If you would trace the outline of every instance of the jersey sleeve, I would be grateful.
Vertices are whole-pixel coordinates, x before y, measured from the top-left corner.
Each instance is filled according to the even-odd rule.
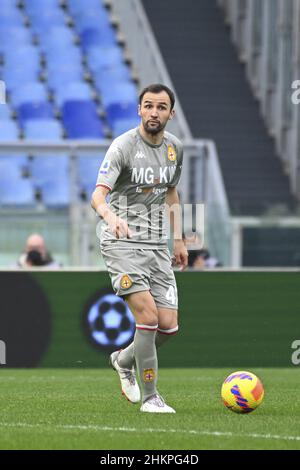
[[[108,150],[102,163],[98,173],[98,179],[97,177],[96,187],[103,186],[110,190],[112,190],[122,170],[123,166],[123,158],[121,150],[117,147],[112,145]]]
[[[181,144],[179,148],[178,147],[177,159],[177,163],[175,172],[172,180],[168,187],[176,187],[178,184],[180,180],[182,170],[183,158],[183,147]]]

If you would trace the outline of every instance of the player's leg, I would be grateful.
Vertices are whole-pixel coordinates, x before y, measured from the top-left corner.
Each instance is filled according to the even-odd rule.
[[[142,387],[142,397],[144,401],[157,393],[157,388],[156,390],[158,367],[155,340],[158,324],[158,314],[156,306],[152,296],[149,291],[143,291],[130,294],[126,296],[126,300],[135,318],[136,324],[136,330],[133,344],[135,361],[140,378],[140,382]]]
[[[143,403],[141,407],[141,411],[155,413],[175,413],[175,410],[167,405],[157,391],[158,365],[155,341],[158,324],[158,311],[152,295],[148,290],[144,292],[139,292],[128,295],[126,299],[129,306],[135,317],[136,323],[136,331],[134,339],[134,356],[139,374],[142,391],[142,395]]]
[[[158,348],[164,344],[177,333],[178,329],[177,310],[163,307],[157,307],[158,315],[158,327],[155,339],[156,348]],[[129,369],[133,368],[134,362],[134,341],[129,346],[121,351],[118,357],[118,362],[121,367]]]

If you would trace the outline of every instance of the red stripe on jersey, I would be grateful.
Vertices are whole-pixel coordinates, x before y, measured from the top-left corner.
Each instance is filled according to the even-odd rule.
[[[96,187],[100,187],[100,186],[104,187],[109,190],[110,190],[111,192],[112,188],[105,184],[104,184],[100,183],[102,184],[97,184]]]

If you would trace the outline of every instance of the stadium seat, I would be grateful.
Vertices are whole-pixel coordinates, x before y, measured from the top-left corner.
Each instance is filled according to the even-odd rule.
[[[95,16],[101,16],[107,20],[108,20],[108,13],[106,9],[100,0],[88,0],[88,3],[81,0],[68,0],[68,8],[70,12],[76,19],[81,18],[84,16],[93,14]]]
[[[42,192],[42,200],[44,204],[48,207],[52,207],[59,208],[69,206],[71,199],[71,191],[69,177],[64,180],[60,179],[53,179],[52,181],[48,181],[43,184],[41,192]]]
[[[112,104],[125,103],[137,103],[138,101],[137,92],[136,88],[134,84],[130,82],[121,82],[118,84],[103,84],[99,90],[101,94],[101,98],[105,108]]]
[[[0,28],[0,53],[4,54],[9,53],[13,53],[18,47],[32,44],[32,39],[31,35],[30,30],[25,27],[9,27],[5,28]]]
[[[46,31],[44,30],[49,30],[55,27],[66,27],[66,19],[64,14],[61,9],[56,9],[49,11],[45,10],[37,12],[38,13],[33,12],[28,16],[30,16],[31,28],[36,37],[38,37]]]
[[[96,183],[99,169],[104,158],[104,154],[96,155],[92,155],[86,154],[88,155],[80,155],[78,159],[78,184],[80,192],[89,198],[94,190]]]
[[[75,64],[67,64],[59,66],[59,73],[57,73],[57,68],[55,67],[48,69],[47,79],[50,90],[55,91],[66,88],[70,83],[83,81],[83,67]]]
[[[57,50],[61,47],[72,47],[74,44],[75,38],[71,30],[67,27],[53,27],[45,34],[41,34],[39,37],[40,42],[39,46],[41,51],[47,55],[47,51],[55,49]]]
[[[3,120],[10,120],[11,116],[11,110],[9,105],[7,104],[0,104],[0,121]]]
[[[60,1],[58,0],[25,0],[25,7],[28,14],[34,13],[38,14],[39,12],[56,10],[56,9],[60,7]]]
[[[86,83],[82,82],[71,82],[67,87],[63,87],[56,91],[56,95],[55,98],[58,105],[61,106],[67,101],[76,100],[83,100],[87,101],[92,98],[92,94],[90,86]]]
[[[32,120],[25,121],[24,128],[24,135],[25,139],[42,140],[59,140],[63,138],[63,129],[59,121],[54,119],[36,119]]]
[[[113,136],[114,138],[138,126],[140,122],[137,115],[137,117],[135,118],[127,118],[114,120],[111,125],[112,131]]]
[[[97,47],[93,46],[87,50],[87,62],[91,71],[94,72],[99,69],[110,68],[114,66],[120,66],[123,62],[123,57],[121,49],[117,46],[105,47]]]
[[[2,73],[2,78],[6,84],[7,91],[10,92],[18,88],[22,84],[38,81],[38,73],[34,67],[29,64],[27,66],[26,62],[21,62],[17,67],[9,69],[4,69]]]
[[[0,187],[0,205],[21,206],[31,206],[35,204],[35,193],[34,188],[30,179],[19,178],[14,180],[2,181]]]
[[[13,159],[13,157],[9,158],[6,156],[2,156],[4,157],[0,157],[0,187],[7,182],[11,181],[12,182],[21,178],[21,172],[20,168],[17,164]]]
[[[93,72],[93,77],[95,84],[98,89],[104,88],[107,83],[109,83],[113,86],[115,86],[121,82],[131,82],[131,78],[129,69],[126,64],[123,63],[114,65],[108,68],[101,68]]]
[[[104,131],[103,124],[99,117],[98,117],[96,105],[93,101],[74,100],[65,102],[62,109],[62,116],[64,125],[67,132],[68,138],[78,139],[81,138],[104,138]]]
[[[48,100],[48,93],[43,83],[37,82],[32,82],[16,88],[11,94],[11,101],[14,107],[17,107],[25,103],[32,102],[44,102]]]
[[[7,54],[4,59],[5,59],[4,66],[3,64],[3,69],[14,69],[21,66],[31,67],[38,73],[40,69],[40,56],[37,47],[30,45],[25,45],[19,47],[15,50],[13,54]]]
[[[82,47],[84,51],[88,50],[89,48],[98,46],[103,47],[103,46],[107,47],[114,46],[116,42],[115,33],[111,26],[106,26],[101,28],[97,27],[90,27],[83,30],[80,35]]]
[[[13,172],[17,175],[18,179],[20,175],[22,175],[23,171],[27,171],[29,167],[29,163],[27,155],[21,154],[19,155],[0,155],[0,170],[2,171],[4,167],[13,166]],[[1,181],[1,176],[0,179]]]
[[[0,119],[0,141],[13,140],[17,140],[19,136],[19,129],[15,121],[11,120],[5,120],[1,121]]]
[[[138,120],[138,107],[136,101],[132,102],[127,102],[113,103],[107,106],[106,110],[106,114],[107,120],[110,126],[113,127],[115,122],[126,119],[133,119]]]
[[[1,1],[0,20],[0,30],[15,27],[19,28],[24,26],[24,20],[22,15],[18,9],[16,7],[12,7],[7,9],[3,7],[2,2]]]
[[[41,103],[35,102],[37,103],[25,103],[21,105],[17,108],[19,120],[22,126],[26,120],[37,119],[46,119],[54,117],[54,112],[53,105],[48,102],[39,102]]]
[[[42,187],[47,182],[53,180],[63,180],[65,183],[68,179],[69,161],[68,155],[44,155],[42,156],[35,156],[30,164],[30,168],[31,176],[35,185],[38,187]]]
[[[78,69],[82,64],[82,57],[80,48],[75,45],[65,47],[61,47],[57,50],[53,49],[47,52],[45,56],[47,63],[47,67],[50,69],[59,69],[63,66],[75,65]]]

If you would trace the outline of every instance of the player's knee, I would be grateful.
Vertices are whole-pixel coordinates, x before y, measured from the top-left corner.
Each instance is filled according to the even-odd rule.
[[[158,314],[156,310],[153,308],[145,307],[139,311],[139,322],[141,322],[146,325],[150,326],[154,326],[158,324]]]

